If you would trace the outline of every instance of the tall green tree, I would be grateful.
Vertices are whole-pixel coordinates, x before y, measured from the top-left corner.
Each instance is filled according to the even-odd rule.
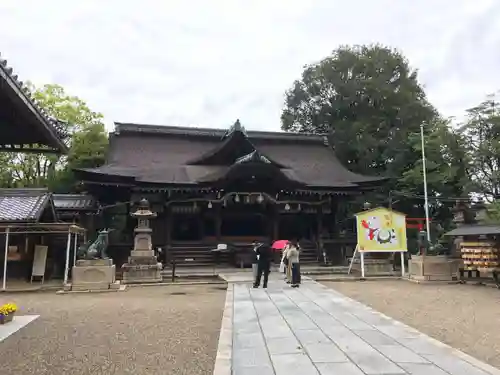
[[[425,125],[428,176],[431,193],[462,195],[465,186],[463,145],[459,135],[452,131],[446,121],[442,120],[433,106],[428,102],[423,87],[419,84],[417,71],[411,68],[407,59],[398,51],[382,45],[342,46],[333,51],[331,55],[317,63],[306,66],[301,76],[286,93],[285,105],[281,117],[283,130],[327,134],[338,157],[344,165],[354,172],[371,175],[384,175],[395,178],[384,187],[386,198],[389,190],[402,190],[408,193],[419,194],[423,193],[420,132],[421,123]],[[397,208],[416,215],[422,216],[423,206],[421,199],[401,199]]]
[[[74,189],[75,180],[72,172],[72,168],[93,167],[103,164],[107,147],[107,139],[102,114],[91,111],[84,101],[75,96],[68,95],[60,85],[50,84],[45,85],[37,89],[30,83],[30,89],[39,106],[43,108],[48,114],[65,124],[68,133],[70,150],[67,156],[43,154],[31,154],[19,153],[2,155],[5,160],[4,167],[0,171],[0,182],[3,186],[16,187],[47,187],[58,192],[70,191]]]
[[[496,99],[496,95],[489,95],[486,99],[478,105],[467,110],[467,119],[461,128],[462,135],[466,140],[467,150],[470,160],[469,171],[474,187],[474,191],[484,196],[487,200],[500,199],[500,104]]]

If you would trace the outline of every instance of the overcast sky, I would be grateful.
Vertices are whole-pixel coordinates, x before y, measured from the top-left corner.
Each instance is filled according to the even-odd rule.
[[[96,111],[104,113],[107,122],[120,121],[156,124],[227,127],[238,117],[247,129],[279,130],[284,93],[300,75],[304,65],[320,60],[341,44],[360,44],[378,42],[401,49],[415,67],[432,103],[446,116],[461,116],[464,110],[481,101],[486,94],[500,90],[500,1],[496,0],[153,0],[46,0],[42,1],[0,0],[0,51],[23,80],[32,80],[35,84],[56,83],[63,85],[69,93],[80,96]]]

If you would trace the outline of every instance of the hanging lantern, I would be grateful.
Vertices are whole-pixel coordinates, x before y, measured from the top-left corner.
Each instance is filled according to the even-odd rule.
[[[209,200],[207,207],[210,209],[213,207],[212,204],[211,200],[210,202]]]
[[[237,194],[236,193],[234,200],[236,203],[239,203],[240,201],[239,195]]]
[[[300,211],[301,210],[301,206],[302,205],[298,204],[297,209],[298,210]]]
[[[259,194],[257,198],[257,202],[260,204],[263,203],[264,199],[265,198],[261,195],[263,194]]]
[[[245,203],[248,204],[250,203],[250,197],[248,194],[245,198]]]
[[[286,207],[284,207],[286,211],[289,211],[290,210],[290,206],[287,202],[285,206]]]

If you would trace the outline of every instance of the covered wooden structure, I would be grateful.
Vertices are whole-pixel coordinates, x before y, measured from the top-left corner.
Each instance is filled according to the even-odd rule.
[[[12,68],[7,65],[7,61],[0,56],[0,151],[21,152],[40,152],[63,153],[67,152],[67,146],[65,142],[67,135],[61,123],[55,119],[49,117],[37,104],[33,98],[28,88],[14,73]]]
[[[3,266],[2,290],[5,290],[7,277],[8,264],[13,267],[20,264],[24,265],[16,270],[10,269],[16,277],[20,275],[19,269],[24,269],[31,266],[33,262],[33,256],[35,243],[42,245],[49,243],[54,247],[67,246],[64,261],[64,281],[67,282],[70,264],[71,243],[73,240],[73,265],[76,260],[76,250],[79,239],[85,241],[86,230],[74,224],[59,222],[56,214],[52,194],[43,188],[33,189],[0,189],[0,237],[4,246],[0,256]],[[59,260],[57,250],[54,254],[54,262]],[[48,236],[52,237],[49,242]]]
[[[311,251],[303,253],[303,260],[310,258],[316,261],[322,257],[323,240],[336,237],[336,207],[340,199],[379,187],[385,178],[364,176],[353,173],[341,165],[326,137],[320,135],[254,131],[246,131],[237,120],[230,130],[117,123],[114,133],[110,133],[110,147],[107,163],[100,168],[76,170],[87,191],[93,195],[105,206],[111,207],[114,219],[107,225],[123,233],[122,238],[114,241],[114,246],[120,240],[125,248],[131,249],[131,236],[134,223],[129,220],[131,205],[146,197],[159,217],[154,222],[154,245],[181,257],[202,258],[201,254],[218,243],[247,244],[255,240],[269,240],[297,238],[308,244]]]
[[[459,278],[462,283],[469,279],[474,279],[479,280],[485,278],[492,278],[500,289],[500,225],[480,224],[464,224],[453,230],[446,233],[445,236],[460,238],[459,245],[463,266],[459,268]]]

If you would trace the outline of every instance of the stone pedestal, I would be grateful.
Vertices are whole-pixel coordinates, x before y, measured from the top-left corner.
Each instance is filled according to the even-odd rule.
[[[115,280],[115,265],[113,264],[111,259],[97,259],[95,260],[78,260],[76,264],[72,269],[72,284],[68,286],[64,289],[74,291],[91,291],[114,290],[119,290],[121,284]]]
[[[130,255],[126,264],[122,265],[123,274],[122,281],[124,284],[137,283],[156,283],[162,281],[161,271],[162,269],[162,265],[153,254],[152,250],[150,256],[145,255],[146,251],[140,251],[133,250]]]
[[[409,279],[417,281],[452,281],[457,275],[460,263],[460,259],[454,259],[444,255],[435,255],[417,256],[413,255],[409,262]]]

